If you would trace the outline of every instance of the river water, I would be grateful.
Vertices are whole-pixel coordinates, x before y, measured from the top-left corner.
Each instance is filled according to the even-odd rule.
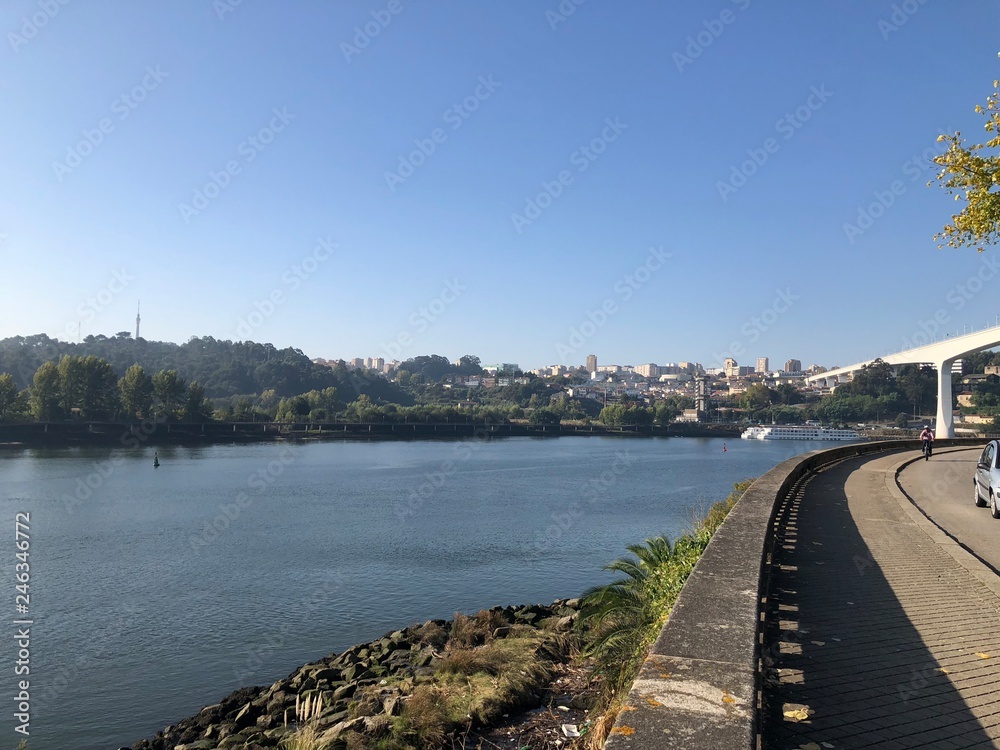
[[[112,750],[148,736],[245,685],[270,684],[304,663],[415,622],[506,604],[547,603],[612,579],[601,567],[626,553],[625,546],[657,534],[678,535],[714,501],[726,498],[734,481],[761,475],[787,457],[830,444],[686,438],[563,437],[441,442],[341,442],[158,448],[160,467],[153,469],[153,449],[33,449],[0,451],[0,587],[6,586],[9,637],[0,652],[0,743],[16,746],[18,680],[29,679],[31,750]],[[30,603],[24,615],[15,611],[15,516],[29,512]],[[28,675],[15,676],[18,629],[29,628]]]

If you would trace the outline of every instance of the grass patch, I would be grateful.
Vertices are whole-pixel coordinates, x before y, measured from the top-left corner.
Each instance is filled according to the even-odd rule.
[[[463,617],[458,638],[452,637],[448,654],[439,663],[431,680],[415,686],[406,699],[400,715],[392,718],[384,736],[377,739],[359,734],[345,737],[348,749],[402,750],[445,747],[451,739],[475,725],[487,725],[525,705],[535,705],[538,693],[551,677],[551,655],[566,650],[565,639],[531,629],[515,628],[504,638],[492,638],[493,630],[507,623],[502,619],[480,613],[472,617]],[[478,645],[455,645],[477,643],[485,638],[489,641]],[[359,703],[363,704],[366,696],[362,693]]]

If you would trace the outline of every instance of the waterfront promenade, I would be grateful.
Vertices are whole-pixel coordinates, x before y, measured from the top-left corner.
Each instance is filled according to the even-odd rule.
[[[848,748],[914,749],[919,748],[1000,748],[1000,578],[929,521],[895,483],[897,470],[917,452],[851,458],[827,467],[800,481],[779,506],[761,658],[763,683],[762,747],[766,750]],[[971,504],[971,483],[976,451],[948,449],[918,468],[921,476],[934,476],[934,459],[949,457],[938,466],[963,465],[946,502]],[[908,468],[902,467],[901,481],[919,503],[920,484],[906,481]],[[981,508],[983,525],[993,525],[1000,545],[1000,524]],[[940,483],[926,487],[927,493],[941,495]]]

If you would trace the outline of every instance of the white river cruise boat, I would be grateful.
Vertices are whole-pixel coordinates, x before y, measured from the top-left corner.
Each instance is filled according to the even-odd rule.
[[[804,440],[841,441],[860,440],[860,436],[854,429],[829,428],[817,426],[794,426],[761,425],[748,427],[741,435],[742,439],[773,440]]]

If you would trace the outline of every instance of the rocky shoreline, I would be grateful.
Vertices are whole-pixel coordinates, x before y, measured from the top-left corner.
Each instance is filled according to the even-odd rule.
[[[508,721],[510,716],[558,701],[558,721],[571,725],[584,719],[589,700],[551,689],[577,647],[574,629],[581,603],[573,598],[544,605],[493,608],[471,616],[456,615],[455,620],[432,620],[396,631],[303,666],[268,687],[246,687],[232,693],[224,699],[132,746],[132,750],[261,750],[284,746],[298,731],[308,727],[316,747],[361,748],[372,746],[408,747],[410,737],[421,747],[433,747],[437,732],[442,744]],[[469,703],[468,716],[456,722],[442,705],[452,698]],[[456,684],[463,681],[471,685],[485,674],[491,687],[467,696],[457,694]],[[441,714],[439,722],[432,725],[425,714]]]

